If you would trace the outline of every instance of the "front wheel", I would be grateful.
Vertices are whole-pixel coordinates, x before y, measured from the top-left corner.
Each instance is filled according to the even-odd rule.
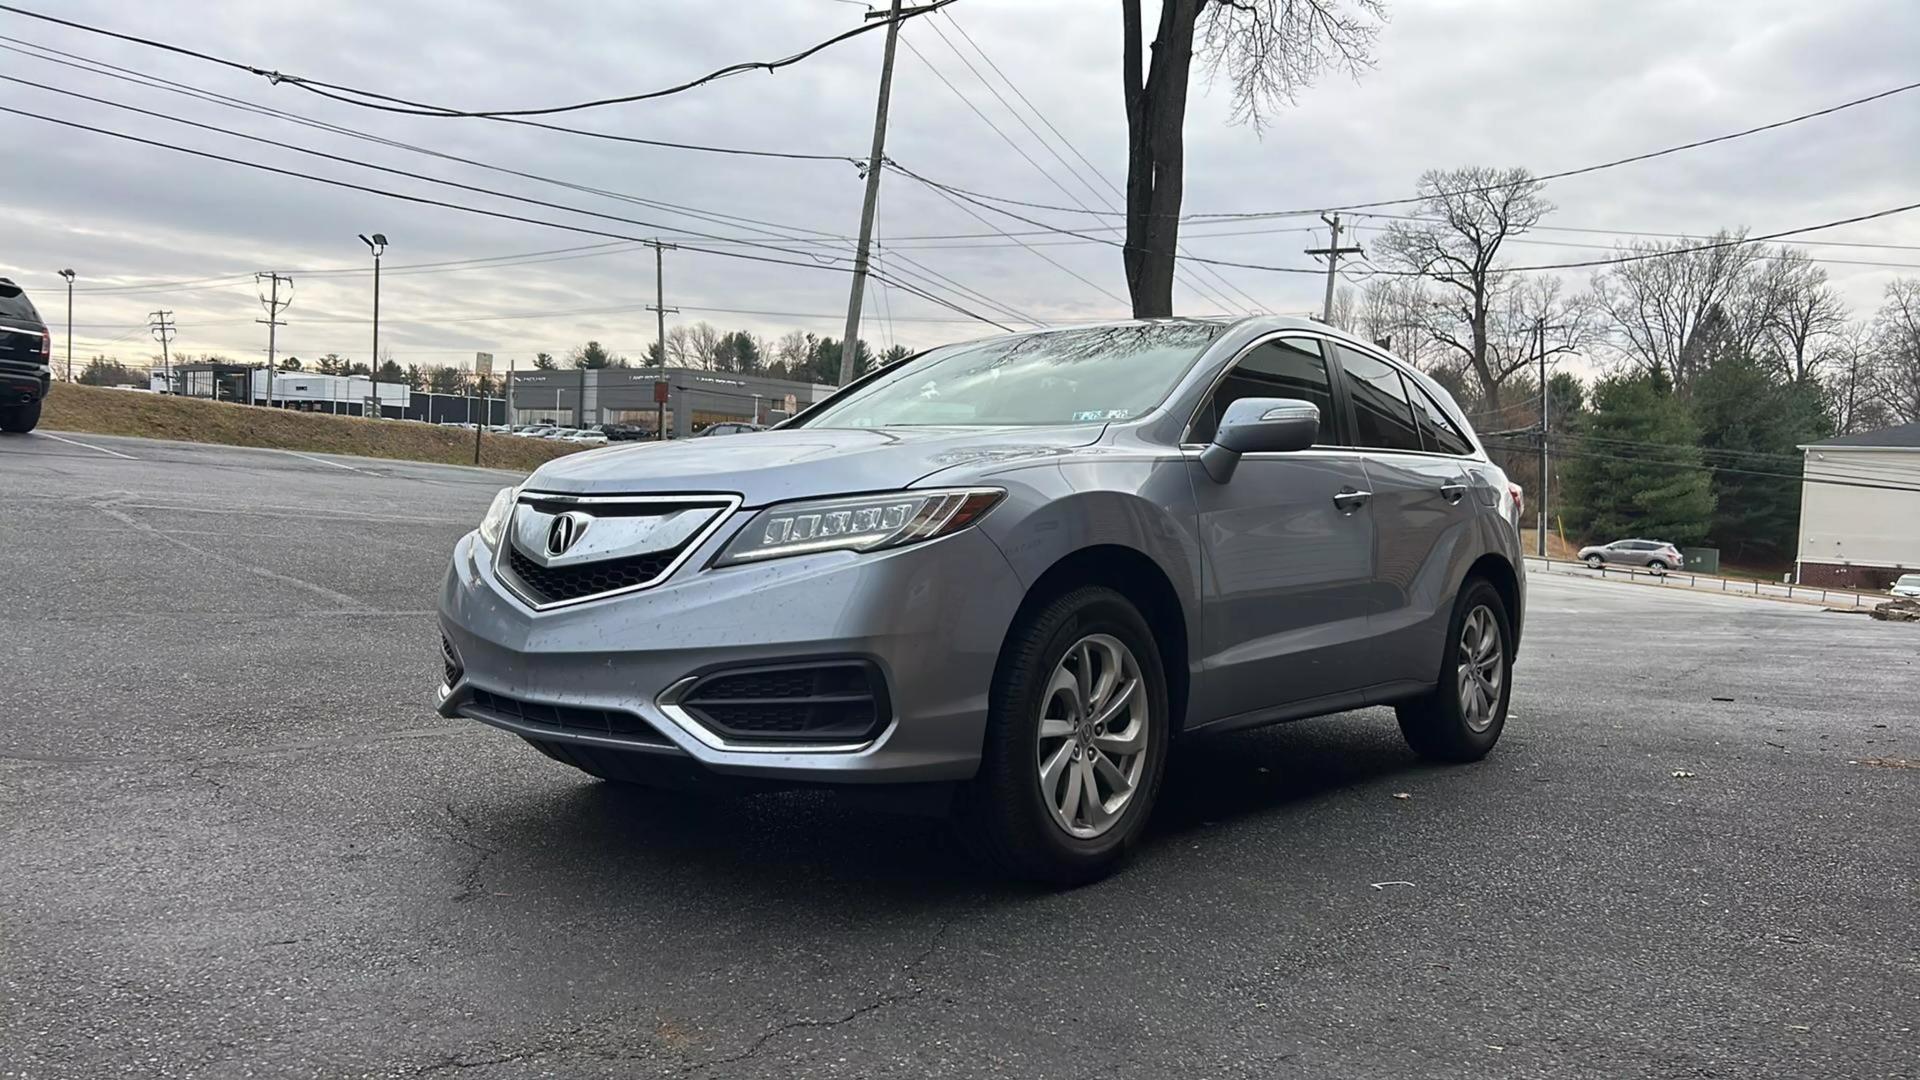
[[[1604,565],[1604,561],[1600,555],[1590,555],[1585,558],[1586,565],[1591,568],[1598,569]]]
[[[29,403],[6,407],[0,407],[0,431],[12,433],[30,433],[36,427],[41,415],[42,405],[39,400]]]
[[[1164,768],[1169,729],[1166,683],[1157,642],[1142,615],[1125,597],[1110,589],[1090,585],[1067,593],[1017,622],[1005,647],[993,690],[980,770],[959,800],[959,823],[965,840],[989,861],[1012,875],[1059,885],[1075,885],[1102,878],[1120,864],[1139,837],[1157,795]]]
[[[1511,689],[1512,635],[1509,613],[1499,592],[1484,579],[1470,579],[1455,602],[1438,684],[1431,694],[1396,707],[1400,727],[1409,746],[1421,756],[1438,761],[1462,763],[1481,759],[1496,745],[1504,726]]]

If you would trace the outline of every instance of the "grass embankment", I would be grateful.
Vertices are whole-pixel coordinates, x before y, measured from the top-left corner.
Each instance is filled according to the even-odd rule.
[[[1557,532],[1550,532],[1548,536],[1548,557],[1555,560],[1573,561],[1577,558],[1578,545],[1562,539]],[[1537,542],[1538,529],[1521,528],[1522,548],[1525,554],[1534,555],[1538,551]]]
[[[55,384],[43,408],[41,427],[55,431],[102,434],[453,464],[474,464],[474,435],[471,429],[443,427],[408,421],[381,421],[67,384]],[[481,466],[530,471],[552,458],[581,449],[577,446],[489,433],[482,436]]]

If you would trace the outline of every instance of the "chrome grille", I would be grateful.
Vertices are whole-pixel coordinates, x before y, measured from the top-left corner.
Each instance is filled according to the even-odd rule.
[[[644,589],[662,582],[701,545],[740,503],[736,496],[573,497],[523,492],[509,520],[495,567],[508,588],[531,606],[542,609]]]

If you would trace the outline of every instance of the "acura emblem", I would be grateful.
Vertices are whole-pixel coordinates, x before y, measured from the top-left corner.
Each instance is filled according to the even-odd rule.
[[[592,519],[589,515],[574,510],[556,515],[549,528],[546,547],[548,556],[559,556],[568,551],[583,535]]]

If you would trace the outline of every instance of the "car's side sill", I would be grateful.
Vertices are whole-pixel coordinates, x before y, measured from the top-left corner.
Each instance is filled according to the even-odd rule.
[[[1184,729],[1187,735],[1216,734],[1249,729],[1313,717],[1375,705],[1385,705],[1414,698],[1433,690],[1433,685],[1413,680],[1398,680],[1251,711],[1218,719]]]

